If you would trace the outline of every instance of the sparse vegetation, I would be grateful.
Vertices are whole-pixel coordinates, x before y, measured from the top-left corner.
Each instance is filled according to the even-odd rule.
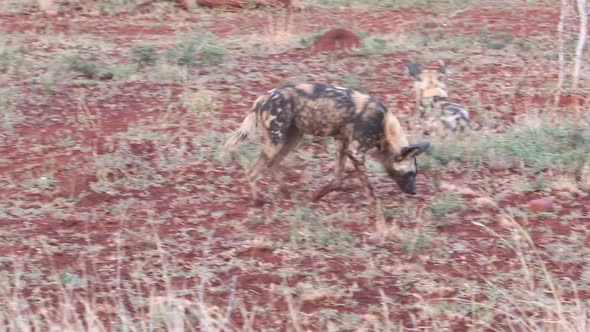
[[[108,79],[113,78],[114,74],[113,69],[106,63],[98,58],[95,54],[89,53],[82,53],[78,54],[64,55],[61,60],[68,70],[76,72],[83,75],[85,77],[91,79]]]
[[[502,33],[491,35],[486,29],[480,30],[480,35],[481,43],[487,48],[495,50],[499,50],[504,48],[514,40],[514,38],[511,34],[507,33]]]
[[[153,45],[145,44],[138,44],[131,50],[132,54],[132,61],[141,67],[155,64],[159,56],[158,51]]]
[[[382,38],[375,37],[373,38],[363,39],[362,43],[362,47],[359,51],[360,54],[372,56],[370,55],[381,55],[393,51],[393,48],[389,45],[387,40]]]
[[[170,49],[169,49],[167,54],[168,60],[172,61],[179,65],[193,66],[199,64],[199,65],[212,66],[220,64],[222,62],[225,51],[217,38],[211,32],[199,33],[192,31],[186,33],[178,34],[177,38],[178,40],[177,44]]]
[[[257,8],[234,12],[198,8],[189,13],[177,9],[171,1],[157,1],[136,11],[137,1],[104,0],[85,3],[56,2],[61,16],[0,17],[5,33],[0,36],[0,304],[0,331],[414,331],[589,331],[590,275],[587,217],[590,211],[590,117],[576,116],[564,92],[554,104],[557,57],[555,39],[556,4],[538,1],[519,7],[518,15],[495,3],[485,3],[486,30],[481,30],[482,12],[478,2],[304,0],[304,11],[294,11],[289,31],[272,30],[265,13]],[[315,204],[309,201],[313,192],[329,180],[334,167],[333,140],[307,137],[283,163],[290,197],[280,195],[269,173],[259,186],[274,202],[259,208],[250,203],[244,172],[260,149],[257,134],[229,159],[218,158],[219,148],[259,95],[282,83],[325,82],[371,92],[398,116],[414,142],[420,138],[411,78],[405,71],[408,58],[432,64],[442,58],[451,60],[447,80],[450,100],[469,107],[477,129],[445,137],[426,137],[433,145],[419,162],[418,196],[403,196],[370,152],[367,157],[367,172],[383,205],[388,220],[375,223],[351,164],[347,162],[344,187]],[[299,46],[311,44],[322,30],[338,24],[360,35],[363,47],[349,52],[316,54]],[[0,9],[12,13],[34,12],[39,4],[30,1],[0,3]],[[582,65],[577,92],[580,109],[587,106],[588,76]],[[530,200],[548,197],[553,208],[543,211],[531,210]],[[564,65],[572,62],[574,46],[565,44]],[[564,31],[575,31],[577,22],[565,21]],[[566,44],[576,39],[565,34]]]
[[[368,88],[366,84],[360,79],[352,73],[348,72],[347,71],[339,81],[343,82],[342,85],[347,87],[348,88],[354,89],[363,92],[367,92]]]
[[[499,162],[505,162],[510,167],[522,164],[535,173],[550,170],[562,172],[577,172],[585,161],[589,152],[590,132],[588,122],[576,122],[571,118],[562,118],[559,123],[551,122],[548,117],[535,115],[524,119],[521,123],[508,128],[505,132],[499,133],[483,132],[477,137],[471,137],[467,144],[464,136],[459,136],[434,146],[431,156],[438,165],[445,167],[452,165],[470,165],[475,168],[485,166],[495,165]]]

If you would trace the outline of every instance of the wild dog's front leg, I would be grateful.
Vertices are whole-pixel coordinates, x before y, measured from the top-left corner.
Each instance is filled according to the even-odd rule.
[[[358,154],[349,154],[350,159],[351,159],[359,177],[365,195],[368,199],[370,204],[373,205],[376,201],[376,199],[373,188],[370,183],[366,171],[365,161],[364,155]]]
[[[375,217],[380,221],[384,220],[382,209],[381,201],[375,196],[373,188],[370,183],[367,174],[366,175],[365,157],[364,153],[359,151],[352,151],[347,151],[348,156],[352,161],[358,174],[360,180],[366,197],[368,198],[369,204],[371,206],[375,209]]]
[[[326,185],[316,190],[312,196],[312,201],[317,202],[324,196],[332,191],[340,189],[342,185],[342,180],[343,172],[345,167],[346,157],[345,151],[346,145],[344,141],[340,140],[335,140],[336,150],[336,163],[334,171],[334,175],[331,181]]]

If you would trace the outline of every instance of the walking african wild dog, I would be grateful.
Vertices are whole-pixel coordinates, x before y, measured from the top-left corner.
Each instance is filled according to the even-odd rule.
[[[410,61],[407,65],[409,73],[415,80],[414,86],[416,94],[416,101],[417,107],[420,113],[420,117],[425,123],[425,134],[436,132],[443,135],[448,132],[464,131],[467,128],[471,128],[471,122],[469,113],[467,109],[459,105],[448,102],[447,95],[447,87],[445,83],[445,79],[447,74],[447,64],[441,60],[439,63],[440,67],[437,69],[423,69],[417,64]]]
[[[425,142],[410,145],[398,119],[376,98],[351,89],[325,84],[297,84],[278,87],[257,98],[252,108],[240,127],[222,148],[224,152],[230,151],[237,143],[246,139],[257,126],[261,127],[262,139],[262,151],[247,172],[246,177],[251,187],[252,197],[257,204],[262,204],[266,201],[259,195],[256,183],[261,171],[267,166],[280,185],[281,192],[288,193],[278,173],[278,166],[288,153],[295,147],[305,134],[333,137],[336,145],[336,162],[332,180],[326,185],[318,189],[312,196],[312,201],[317,201],[330,192],[341,188],[346,158],[351,160],[360,178],[363,189],[371,205],[374,205],[379,213],[381,208],[366,174],[365,155],[368,150],[376,147],[380,161],[388,175],[393,179],[404,193],[415,194],[417,169],[416,157],[428,149],[431,143]]]

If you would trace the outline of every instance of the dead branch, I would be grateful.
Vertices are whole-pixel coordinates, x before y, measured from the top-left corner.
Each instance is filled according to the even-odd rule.
[[[557,26],[558,38],[558,81],[554,98],[554,105],[557,106],[559,102],[562,91],[565,78],[565,70],[564,47],[564,23],[567,15],[568,7],[568,0],[561,0],[561,5],[560,16],[559,21]]]
[[[213,8],[247,8],[264,6],[271,7],[291,7],[291,0],[232,0],[197,0],[196,2],[198,6]]]
[[[587,36],[587,8],[585,0],[577,0],[577,7],[579,15],[579,31],[578,40],[575,52],[574,65],[572,76],[572,90],[576,91],[578,86],[579,76],[582,60],[584,47],[586,42]]]

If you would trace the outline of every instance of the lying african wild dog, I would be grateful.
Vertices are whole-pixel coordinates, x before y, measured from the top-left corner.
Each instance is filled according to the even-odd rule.
[[[417,156],[427,150],[431,143],[425,142],[409,145],[406,136],[397,118],[376,98],[350,89],[324,84],[297,84],[278,87],[257,98],[252,108],[240,127],[222,148],[224,153],[230,151],[237,143],[246,139],[251,131],[257,126],[261,127],[263,148],[261,152],[246,174],[247,179],[251,187],[252,197],[258,205],[265,202],[257,192],[256,182],[262,169],[268,167],[280,184],[281,191],[286,195],[287,191],[277,171],[280,163],[285,157],[298,143],[305,134],[334,137],[336,146],[336,164],[332,180],[313,194],[312,200],[317,201],[330,192],[341,188],[346,156],[351,160],[358,174],[370,204],[378,203],[366,174],[365,155],[369,149],[377,147],[379,158],[385,170],[395,181],[402,191],[409,194],[416,193]]]
[[[415,80],[414,86],[416,94],[416,103],[420,113],[420,117],[425,120],[425,134],[436,131],[442,134],[446,131],[456,132],[457,130],[462,131],[471,126],[471,122],[469,113],[467,109],[459,105],[447,101],[447,87],[445,83],[445,79],[447,74],[447,64],[441,61],[438,69],[434,70],[430,69],[424,70],[417,64],[410,61],[407,65],[409,73]]]

